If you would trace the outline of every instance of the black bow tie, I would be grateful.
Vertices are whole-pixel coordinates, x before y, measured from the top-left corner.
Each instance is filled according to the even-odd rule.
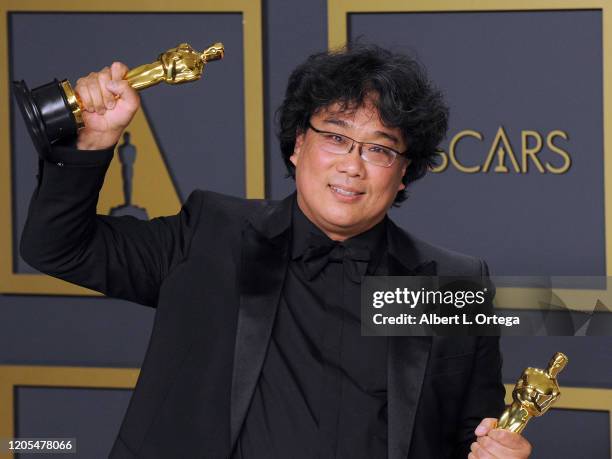
[[[367,268],[370,257],[370,252],[367,248],[357,246],[354,244],[345,244],[333,241],[327,238],[317,234],[309,233],[308,247],[304,252],[303,257],[303,261],[308,278],[310,280],[314,279],[325,267],[329,262],[334,261],[342,262],[347,275],[353,282],[360,283],[362,278],[366,273]]]

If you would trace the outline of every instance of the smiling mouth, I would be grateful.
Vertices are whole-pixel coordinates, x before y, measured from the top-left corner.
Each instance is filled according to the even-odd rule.
[[[331,185],[329,185],[329,186],[333,192],[337,193],[343,196],[352,197],[361,195],[365,194],[364,192],[360,192],[348,190],[345,189],[337,186]]]

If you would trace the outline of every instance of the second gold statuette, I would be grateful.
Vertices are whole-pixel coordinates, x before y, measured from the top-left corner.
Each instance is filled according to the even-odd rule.
[[[512,394],[513,401],[500,417],[497,427],[506,430],[518,433],[522,432],[531,418],[540,416],[547,412],[561,394],[556,375],[566,366],[568,359],[564,353],[557,352],[550,361],[546,369],[541,369],[529,367],[525,369],[516,384]]]

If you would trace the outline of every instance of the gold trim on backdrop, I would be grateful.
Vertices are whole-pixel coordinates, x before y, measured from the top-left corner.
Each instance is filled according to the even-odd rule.
[[[133,13],[175,13],[179,12],[202,13],[242,13],[243,30],[245,129],[245,189],[247,198],[265,198],[265,179],[263,115],[263,86],[261,8],[261,0],[183,0],[152,2],[145,0],[112,0],[85,2],[78,0],[59,0],[52,2],[41,0],[10,0],[0,2],[0,37],[8,37],[8,13],[30,12]],[[0,135],[0,254],[0,293],[51,295],[99,295],[91,291],[42,274],[21,274],[13,272],[13,261],[16,254],[13,245],[13,221],[11,191],[11,164],[10,135],[4,135]],[[10,134],[10,108],[9,56],[8,39],[2,39],[0,43],[0,62],[5,63],[0,80],[0,132]],[[133,121],[134,134],[140,133],[139,137],[159,152],[144,116]],[[164,203],[156,203],[157,208],[161,205],[166,215],[178,211],[178,198],[175,193],[165,193]],[[113,196],[101,194],[99,211],[107,210],[110,204],[123,202],[114,198],[117,191],[112,191]],[[107,181],[119,174],[117,166],[112,163]],[[162,155],[151,165],[156,172],[163,166]],[[136,180],[134,195],[139,193],[139,186]],[[143,187],[148,182],[140,181]]]
[[[0,365],[0,438],[13,438],[15,434],[15,403],[14,396],[16,387],[53,387],[103,389],[133,389],[136,384],[140,370],[135,368],[77,367],[57,366]],[[559,409],[579,410],[608,412],[612,425],[612,389],[569,387],[561,388],[562,394],[552,410]],[[506,384],[506,404],[510,403],[514,384]],[[0,459],[14,458],[12,454],[0,453]],[[612,443],[612,426],[611,424],[610,440]]]
[[[0,366],[0,438],[15,438],[15,403],[14,396],[16,387],[52,387],[75,388],[108,389],[134,389],[140,369],[132,368],[71,367],[51,366]],[[13,459],[14,454],[0,452],[0,459]]]
[[[328,0],[327,4],[328,18],[328,44],[330,49],[340,47],[346,44],[348,25],[347,15],[353,13],[389,13],[446,12],[527,11],[566,10],[576,10],[597,9],[604,10],[612,4],[610,0],[599,0],[593,1],[575,0],[473,0],[462,2],[455,0],[381,0],[377,1],[367,0]]]
[[[328,45],[331,50],[345,45],[348,38],[348,15],[352,13],[407,13],[482,12],[580,10],[602,10],[603,87],[604,195],[604,214],[605,228],[612,228],[612,162],[606,158],[606,152],[612,152],[612,111],[612,30],[612,0],[494,0],[472,0],[464,2],[453,0],[377,0],[328,0]],[[595,290],[563,290],[558,291],[560,299],[568,298],[568,304],[578,304],[602,292]],[[605,239],[606,276],[612,275],[612,237],[608,237],[606,229]],[[523,293],[529,289],[516,289],[516,293]],[[514,289],[505,289],[508,295]]]
[[[605,289],[598,290],[592,289],[568,289],[556,288],[546,289],[511,287],[502,287],[496,289],[496,308],[503,309],[532,310],[545,310],[549,307],[553,308],[557,307],[561,311],[572,311],[589,313],[594,311],[598,302],[602,302],[612,313],[612,291]],[[546,300],[546,303],[535,307],[533,307],[540,300]],[[606,284],[610,281],[606,279]]]

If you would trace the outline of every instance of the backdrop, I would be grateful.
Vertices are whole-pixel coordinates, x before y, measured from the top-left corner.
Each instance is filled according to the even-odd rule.
[[[36,273],[19,258],[17,249],[35,179],[37,158],[20,115],[9,96],[9,80],[24,79],[32,88],[56,78],[73,81],[118,59],[131,67],[153,61],[159,53],[184,41],[199,49],[221,40],[226,46],[226,59],[208,65],[202,82],[190,85],[153,88],[142,93],[143,111],[129,129],[131,137],[119,147],[135,150],[133,202],[151,217],[175,212],[193,189],[202,188],[244,197],[280,199],[295,189],[287,177],[276,138],[275,111],[282,100],[289,73],[310,54],[347,41],[373,42],[414,56],[423,63],[451,106],[451,124],[437,171],[409,187],[410,198],[390,214],[399,225],[431,242],[486,259],[495,275],[606,276],[610,272],[607,233],[612,178],[605,155],[611,132],[605,114],[609,96],[612,2],[600,1],[583,10],[581,1],[536,1],[527,8],[521,1],[362,1],[234,0],[221,3],[210,0],[174,0],[150,6],[140,0],[75,2],[7,1],[1,8],[0,47],[0,213],[0,324],[0,409],[0,432],[21,437],[77,437],[79,458],[107,456],[130,397],[134,372],[107,373],[98,368],[139,368],[146,350],[154,311],[134,304],[100,297]],[[533,338],[503,338],[504,383],[513,383],[526,365],[543,367],[555,351],[564,351],[571,361],[560,377],[561,386],[571,388],[571,408],[553,409],[545,418],[533,421],[525,432],[539,458],[583,457],[609,459],[612,400],[612,337]],[[107,213],[124,202],[119,161],[115,158],[103,191],[99,211]]]

